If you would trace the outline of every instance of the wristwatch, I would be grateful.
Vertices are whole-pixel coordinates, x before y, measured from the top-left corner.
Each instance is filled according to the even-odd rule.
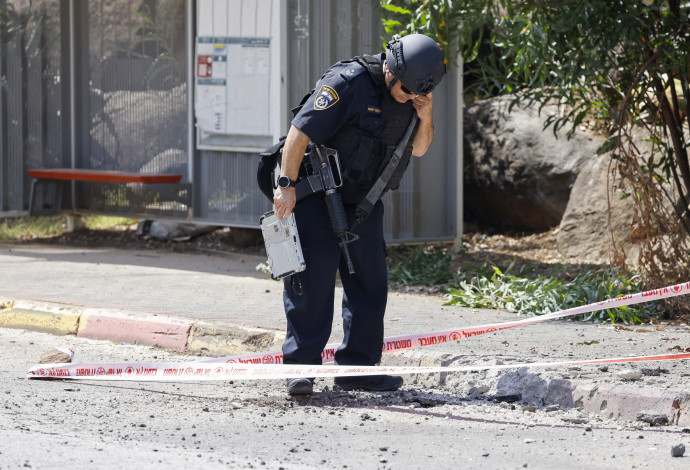
[[[280,176],[278,179],[278,186],[281,188],[295,187],[297,183],[297,181],[291,180],[289,177],[285,176]]]

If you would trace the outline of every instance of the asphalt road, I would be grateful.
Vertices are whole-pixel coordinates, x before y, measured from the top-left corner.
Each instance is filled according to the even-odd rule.
[[[221,468],[264,468],[271,469],[336,468],[380,469],[455,468],[529,469],[578,468],[597,469],[620,468],[688,469],[688,457],[672,458],[671,446],[682,443],[690,448],[690,431],[677,426],[645,427],[606,420],[574,409],[553,411],[455,396],[447,390],[425,389],[406,385],[402,391],[382,394],[333,392],[327,380],[317,382],[317,393],[310,398],[292,399],[285,394],[283,381],[146,383],[82,382],[27,380],[25,374],[44,352],[65,344],[65,338],[22,330],[0,329],[0,350],[4,352],[0,367],[0,468]],[[69,345],[77,351],[76,361],[170,361],[199,359],[156,348],[69,337]]]

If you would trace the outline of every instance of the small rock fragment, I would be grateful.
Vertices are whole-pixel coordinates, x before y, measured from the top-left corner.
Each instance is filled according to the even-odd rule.
[[[651,410],[642,411],[637,414],[636,418],[640,421],[646,422],[653,426],[658,425],[663,425],[668,424],[668,418],[666,414]]]
[[[42,355],[39,361],[39,364],[51,364],[66,363],[70,363],[74,355],[74,351],[70,349],[66,348],[58,348],[47,352]]]
[[[617,373],[617,377],[622,380],[639,380],[642,376],[642,372],[631,369],[626,369]]]
[[[674,446],[673,446],[671,450],[672,457],[680,457],[684,456],[685,448],[684,444],[679,444]]]
[[[497,402],[514,403],[519,401],[523,398],[521,394],[510,394],[506,395],[498,395],[493,398]]]

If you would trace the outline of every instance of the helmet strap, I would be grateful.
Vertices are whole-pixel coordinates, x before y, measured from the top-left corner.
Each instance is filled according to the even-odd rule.
[[[385,60],[383,64],[384,76],[386,73],[390,73],[393,78],[387,87],[388,92],[390,93],[393,87],[397,82],[397,78],[390,71],[390,70],[386,61]]]
[[[388,92],[390,93],[392,89],[395,85],[397,83],[397,79],[394,75],[393,78],[389,84],[388,87]]]

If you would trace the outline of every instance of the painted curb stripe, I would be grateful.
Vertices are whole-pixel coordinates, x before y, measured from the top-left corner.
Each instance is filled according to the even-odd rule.
[[[356,366],[320,365],[282,365],[282,352],[269,352],[180,363],[96,363],[37,365],[27,372],[27,378],[58,378],[104,380],[166,381],[205,380],[272,379],[299,377],[325,377],[394,374],[411,374],[533,367],[555,367],[569,365],[677,360],[690,358],[690,354],[680,354],[543,363],[530,363],[489,366],[407,367]],[[682,295],[690,292],[690,282],[608,300],[518,321],[477,326],[431,333],[391,337],[384,340],[384,353],[462,339],[515,327],[609,308],[613,308]]]

